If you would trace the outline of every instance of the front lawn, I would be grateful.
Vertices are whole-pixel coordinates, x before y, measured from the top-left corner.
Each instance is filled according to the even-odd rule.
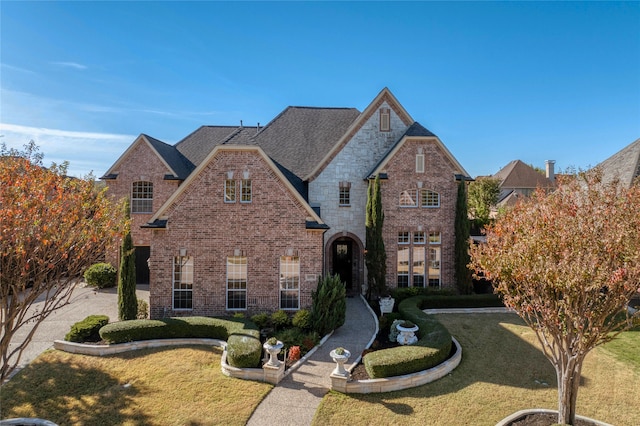
[[[550,362],[543,356],[534,333],[514,314],[443,314],[436,317],[463,346],[463,358],[459,367],[446,377],[432,383],[409,390],[381,394],[349,395],[331,392],[324,398],[314,420],[315,425],[369,424],[386,425],[493,425],[511,413],[525,408],[542,408],[557,409],[557,395],[555,372]],[[590,353],[585,361],[582,384],[578,398],[578,414],[594,418],[619,426],[640,424],[640,412],[637,408],[640,400],[640,366],[636,352],[635,360],[624,357],[626,344],[640,346],[640,332],[623,333],[619,343],[615,341]]]
[[[271,388],[270,384],[242,380],[223,376],[220,366],[221,348],[182,347],[142,350],[104,357],[75,355],[53,350],[44,353],[0,389],[0,418],[27,417],[39,417],[64,425],[80,424],[89,425],[211,425],[215,424],[245,425],[254,410]]]

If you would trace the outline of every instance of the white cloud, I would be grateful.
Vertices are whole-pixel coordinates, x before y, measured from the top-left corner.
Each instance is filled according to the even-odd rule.
[[[51,62],[51,64],[64,67],[72,68],[80,70],[84,70],[88,68],[87,66],[79,63],[73,62]]]
[[[5,143],[9,148],[21,149],[25,144],[31,140],[35,141],[44,157],[44,164],[48,165],[52,162],[59,164],[65,161],[69,161],[68,174],[75,176],[84,176],[91,172],[98,176],[104,173],[117,159],[134,140],[136,136],[131,135],[65,130],[0,123],[0,134],[3,136],[0,141]]]

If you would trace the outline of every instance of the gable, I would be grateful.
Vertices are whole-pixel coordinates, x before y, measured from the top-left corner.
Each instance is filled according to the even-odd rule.
[[[498,179],[501,183],[501,188],[528,189],[535,189],[539,187],[548,188],[552,186],[551,181],[544,175],[535,170],[520,160],[514,160],[494,175],[493,178]]]
[[[164,227],[156,224],[164,225],[170,211],[175,208],[176,204],[183,202],[185,193],[189,191],[197,191],[192,187],[200,185],[213,188],[209,194],[212,198],[211,203],[217,203],[223,199],[222,189],[224,181],[224,174],[228,171],[234,172],[234,179],[240,180],[245,169],[251,174],[248,164],[257,162],[263,164],[263,168],[268,171],[265,179],[270,179],[277,182],[286,191],[286,196],[299,206],[306,215],[305,219],[311,226],[321,225],[318,229],[325,229],[324,223],[278,167],[264,152],[260,147],[241,145],[219,145],[205,158],[189,177],[153,216],[149,222],[149,227]],[[245,158],[229,170],[220,170],[219,167],[232,167],[225,162],[225,158],[237,154],[243,154]],[[213,172],[221,176],[217,179],[211,180]]]
[[[177,158],[167,160],[166,156],[170,155],[169,152],[175,148],[158,140],[150,137],[142,133],[124,152],[100,179],[115,179],[119,173],[121,167],[130,161],[136,161],[131,159],[134,153],[148,148],[149,155],[151,155],[161,162],[167,173],[176,178],[186,178],[187,173],[185,164],[178,164],[181,160]],[[174,162],[174,167],[170,166],[170,162]],[[161,155],[162,152],[165,156]]]
[[[604,182],[610,182],[617,178],[624,187],[630,187],[636,178],[640,177],[640,139],[638,139],[598,165],[602,172],[602,177]]]
[[[309,174],[305,176],[304,180],[310,181],[316,178],[358,132],[373,115],[377,113],[382,105],[386,104],[391,111],[403,122],[405,126],[409,126],[414,121],[389,90],[385,87],[351,125],[339,140],[314,168]]]

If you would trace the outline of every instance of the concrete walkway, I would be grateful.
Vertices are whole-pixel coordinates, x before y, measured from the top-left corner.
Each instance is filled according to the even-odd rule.
[[[356,362],[364,349],[375,336],[377,323],[374,315],[361,297],[346,298],[347,306],[345,324],[334,332],[298,369],[287,376],[269,393],[255,411],[247,424],[251,426],[274,425],[310,425],[323,396],[328,392],[331,385],[330,375],[335,365],[328,353],[337,347],[343,347],[351,352],[350,364],[346,368]]]

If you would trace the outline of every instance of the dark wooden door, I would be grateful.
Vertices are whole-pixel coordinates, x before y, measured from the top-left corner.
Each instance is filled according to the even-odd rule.
[[[334,244],[333,257],[333,273],[339,275],[347,290],[352,290],[352,245],[351,241],[338,241]]]
[[[136,284],[150,284],[150,273],[148,264],[148,260],[150,256],[150,246],[135,246],[135,255],[136,277]]]

